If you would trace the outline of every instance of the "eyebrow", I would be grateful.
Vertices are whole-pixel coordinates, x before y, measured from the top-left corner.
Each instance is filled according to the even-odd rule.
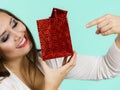
[[[11,26],[12,20],[14,18],[11,17],[9,25],[10,24]]]
[[[4,35],[6,32],[5,30],[0,36],[0,37]],[[10,24],[9,22],[10,26],[12,22],[12,17],[10,20]]]

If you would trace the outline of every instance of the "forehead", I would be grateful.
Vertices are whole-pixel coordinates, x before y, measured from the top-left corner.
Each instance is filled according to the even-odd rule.
[[[10,22],[11,16],[3,12],[0,12],[0,35],[2,31],[3,33],[3,30],[5,30],[7,26],[8,26]]]
[[[4,12],[0,12],[0,20],[2,20],[9,19],[11,16]]]
[[[11,17],[11,16],[3,12],[0,12],[0,26],[4,26],[4,25],[8,24]]]

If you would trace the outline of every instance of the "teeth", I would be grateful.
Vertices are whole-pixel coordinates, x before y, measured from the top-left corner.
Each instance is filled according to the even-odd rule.
[[[24,37],[22,41],[18,46],[18,47],[22,46],[26,40]]]

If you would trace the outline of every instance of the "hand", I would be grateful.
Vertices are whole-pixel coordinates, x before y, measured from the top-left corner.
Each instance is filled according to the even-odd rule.
[[[111,34],[120,34],[120,16],[110,15],[112,14],[109,14],[105,15],[99,18],[94,20],[87,24],[87,28],[91,27],[92,26],[97,25],[96,35],[97,34],[102,34],[104,36]]]
[[[71,69],[75,66],[76,60],[75,61],[76,57],[76,55],[75,51],[73,55],[67,63],[66,61],[66,57],[63,62],[63,66],[60,68],[51,68],[44,62],[46,61],[41,60],[41,64],[43,68],[45,77],[45,90],[57,90],[59,86],[65,77]]]

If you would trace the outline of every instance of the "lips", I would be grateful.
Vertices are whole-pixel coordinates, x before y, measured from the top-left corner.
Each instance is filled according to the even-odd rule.
[[[22,48],[26,46],[28,41],[28,39],[25,35],[24,37],[18,45],[17,48]]]

